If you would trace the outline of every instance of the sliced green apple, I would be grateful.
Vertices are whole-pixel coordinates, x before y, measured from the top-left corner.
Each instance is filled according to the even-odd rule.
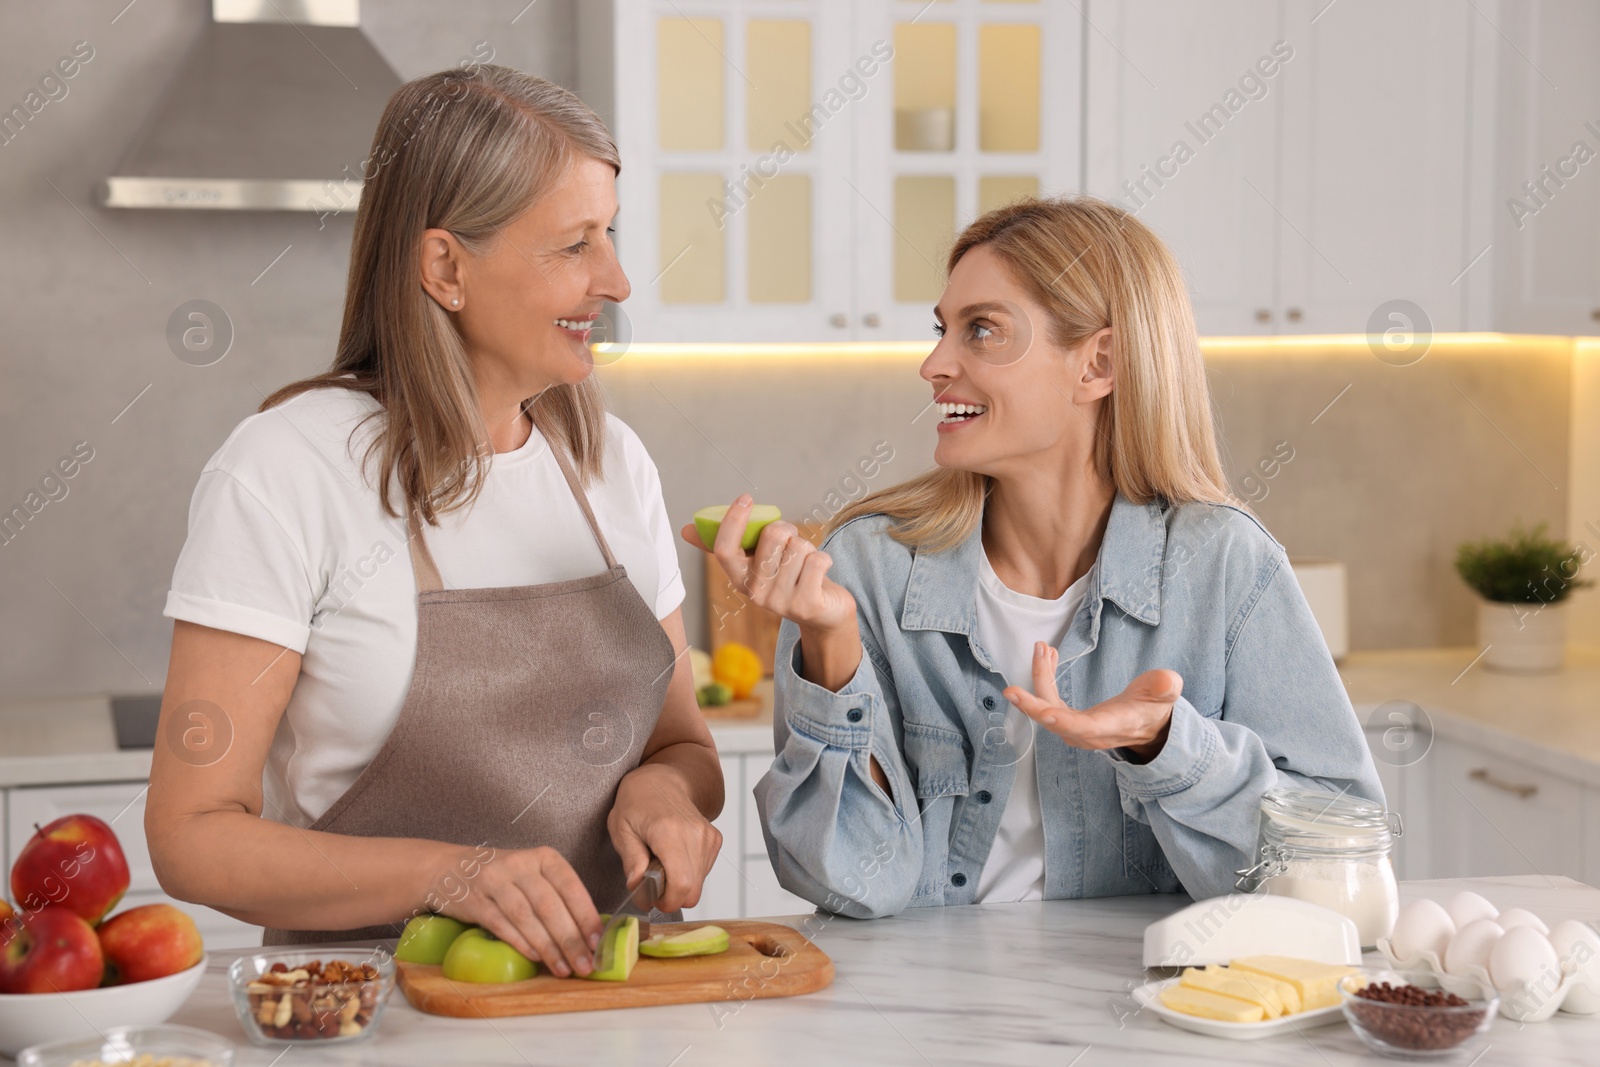
[[[639,950],[641,955],[656,958],[676,958],[721,954],[730,948],[730,937],[726,930],[716,925],[706,925],[674,935],[655,935],[640,943]]]
[[[741,541],[741,548],[747,552],[756,547],[761,532],[768,524],[781,518],[781,511],[775,505],[755,504],[751,507],[748,519]],[[694,513],[693,521],[702,543],[711,549],[730,505],[717,505],[700,509]]]
[[[407,924],[398,942],[394,958],[402,961],[434,965],[441,965],[448,950],[457,937],[469,929],[468,925],[447,916],[435,914],[426,914],[413,917]]]
[[[595,969],[585,977],[592,980],[611,981],[627,981],[640,955],[639,922],[638,917],[630,915],[624,917],[617,925],[608,931],[600,946],[595,963]]]

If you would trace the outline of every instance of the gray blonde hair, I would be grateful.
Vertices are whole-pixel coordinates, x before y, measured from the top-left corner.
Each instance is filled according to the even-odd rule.
[[[449,315],[420,285],[419,254],[423,231],[444,228],[475,254],[486,253],[499,233],[560,181],[577,159],[594,158],[621,172],[618,151],[603,123],[578,97],[560,86],[505,66],[484,64],[435,73],[406,82],[390,97],[375,133],[367,177],[356,214],[341,333],[331,370],[280,388],[262,403],[263,411],[311,389],[334,386],[368,393],[382,405],[384,420],[365,457],[377,461],[380,498],[386,513],[400,516],[391,486],[398,485],[406,507],[436,525],[439,514],[467,505],[477,496],[488,459],[487,436],[465,347]],[[524,403],[536,425],[570,455],[584,484],[602,475],[605,410],[599,386],[591,377],[575,385],[556,385]]]

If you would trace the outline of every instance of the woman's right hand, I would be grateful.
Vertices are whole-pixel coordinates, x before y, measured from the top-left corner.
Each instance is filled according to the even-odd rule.
[[[740,546],[754,500],[744,493],[728,507],[713,546],[703,545],[693,524],[683,527],[682,535],[689,544],[711,551],[729,578],[735,590],[755,604],[797,624],[803,632],[830,633],[854,628],[856,606],[850,591],[826,578],[832,558],[801,536],[795,525],[782,520],[770,523],[762,531],[754,551],[747,553]]]
[[[555,848],[543,847],[497,851],[485,860],[480,849],[469,850],[471,857],[445,876],[458,884],[439,893],[451,901],[439,911],[463,922],[482,926],[530,959],[538,960],[558,976],[587,975],[594,969],[594,956],[603,924],[587,890],[569,862]]]

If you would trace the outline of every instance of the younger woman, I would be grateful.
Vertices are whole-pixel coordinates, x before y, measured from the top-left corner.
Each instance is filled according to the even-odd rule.
[[[766,527],[752,556],[738,550],[750,498],[731,508],[713,551],[739,590],[784,618],[775,661],[777,759],[755,789],[769,852],[783,886],[834,911],[869,918],[916,906],[1183,891],[1199,897],[1228,892],[1255,849],[1259,800],[1269,788],[1291,786],[1383,799],[1362,731],[1282,548],[1250,513],[1231,502],[1217,453],[1202,359],[1181,272],[1166,247],[1135,217],[1101,201],[1082,199],[1026,201],[983,215],[960,236],[948,258],[949,282],[934,313],[939,342],[920,369],[940,413],[934,470],[861,500],[837,515],[820,550],[783,522]]]

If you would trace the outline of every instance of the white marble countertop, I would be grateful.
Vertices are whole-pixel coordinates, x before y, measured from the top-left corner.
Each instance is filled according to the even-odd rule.
[[[1600,787],[1600,649],[1569,645],[1563,669],[1549,674],[1517,674],[1493,672],[1484,667],[1475,648],[1376,651],[1351,653],[1339,667],[1353,704],[1364,721],[1386,701],[1411,701],[1428,713],[1437,736],[1452,738],[1530,762],[1583,783]]]
[[[520,1067],[594,1064],[656,1067],[865,1064],[914,1066],[992,1064],[1006,1067],[1173,1063],[1344,1065],[1375,1062],[1344,1023],[1247,1043],[1187,1033],[1138,1010],[1129,990],[1146,979],[1140,965],[1143,927],[1188,902],[1181,896],[1149,896],[912,910],[894,918],[861,922],[822,915],[810,919],[816,943],[836,961],[834,984],[805,997],[484,1020],[447,1019],[417,1013],[398,990],[370,1040],[331,1048],[263,1049],[248,1045],[226,996],[225,969],[240,952],[214,952],[201,986],[171,1021],[211,1030],[239,1043],[238,1066],[376,1064],[398,1067],[459,1063]],[[1600,918],[1600,891],[1567,879],[1523,876],[1405,883],[1402,900],[1472,888],[1502,907],[1523,906],[1547,920]],[[1600,1018],[1558,1014],[1548,1022],[1521,1026],[1496,1017],[1482,1065],[1592,1064],[1600,1037]],[[778,920],[799,927],[799,916]]]

